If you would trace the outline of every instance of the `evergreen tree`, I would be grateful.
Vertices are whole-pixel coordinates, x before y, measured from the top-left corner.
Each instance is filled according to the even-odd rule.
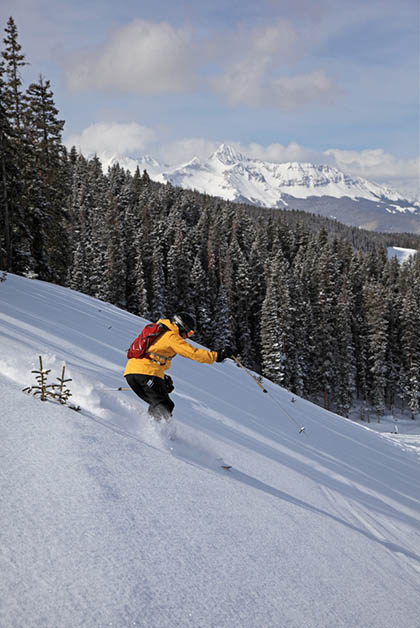
[[[370,384],[369,383],[370,399],[372,404],[378,417],[383,416],[385,408],[386,368],[386,362],[388,335],[388,324],[386,319],[385,302],[385,291],[382,285],[372,280],[365,290],[365,303],[367,327],[368,349]]]
[[[140,245],[135,261],[135,278],[133,295],[136,295],[136,299],[135,303],[131,305],[130,311],[147,319],[151,318],[148,296],[147,285],[141,246]],[[142,243],[141,236],[139,233],[138,242]]]
[[[123,309],[126,307],[126,280],[127,282],[125,251],[124,224],[122,214],[120,213],[116,198],[111,190],[108,190],[108,197],[107,208],[105,213],[104,222],[107,246],[104,255],[104,266],[102,270],[102,277],[101,281],[98,285],[96,296]]]
[[[234,232],[227,256],[227,261],[225,271],[225,281],[229,291],[228,294],[229,304],[233,319],[235,334],[235,341],[233,347],[240,356],[242,361],[247,365],[255,367],[255,349],[251,334],[251,325],[250,292],[251,288],[249,264],[244,253],[239,245],[236,232]]]
[[[26,157],[30,151],[30,146],[26,140],[22,127],[23,94],[21,89],[22,83],[20,71],[27,64],[18,39],[17,26],[10,16],[5,31],[6,36],[3,40],[5,47],[1,53],[0,74],[1,136],[2,147],[1,166],[2,193],[1,212],[0,216],[5,228],[2,258],[7,269],[14,272],[21,272],[31,265],[30,246],[30,230],[27,224],[25,208],[25,190],[28,184]]]
[[[266,295],[262,305],[260,329],[261,337],[262,372],[267,377],[276,383],[288,386],[289,380],[287,369],[287,336],[289,332],[289,297],[287,281],[287,264],[280,250],[268,268],[267,285]]]
[[[336,312],[337,310],[335,337],[336,335],[337,352],[335,356],[335,369],[337,376],[334,388],[334,397],[336,410],[340,415],[348,416],[352,405],[355,386],[355,349],[352,336],[351,319],[352,308],[350,300],[351,294],[346,283],[344,281],[338,298]]]
[[[13,210],[17,203],[18,179],[18,164],[16,152],[16,137],[12,126],[7,114],[5,103],[5,84],[3,78],[3,64],[0,64],[0,172],[1,182],[0,205],[0,231],[1,235],[0,246],[0,268],[4,270],[12,270],[12,236]]]
[[[18,32],[14,19],[10,16],[5,29],[6,36],[3,40],[5,47],[1,54],[4,60],[5,72],[7,77],[6,90],[4,93],[4,101],[9,119],[13,127],[20,130],[22,122],[23,102],[22,83],[20,69],[26,65],[25,56],[22,52],[22,48],[18,40]]]
[[[200,256],[197,254],[193,264],[191,272],[188,292],[191,304],[187,309],[194,315],[197,326],[197,333],[195,339],[206,346],[210,346],[212,342],[214,330],[211,313],[210,292],[206,275],[204,271],[200,260]]]
[[[319,258],[317,273],[319,280],[319,290],[315,312],[316,327],[317,327],[315,358],[316,370],[316,378],[318,385],[318,392],[322,393],[325,408],[330,409],[331,397],[337,376],[336,367],[337,349],[335,331],[335,326],[337,313],[336,306],[337,295],[339,291],[338,274],[335,257],[326,241]]]
[[[233,322],[233,318],[231,313],[225,288],[222,282],[219,287],[218,293],[215,305],[214,318],[214,325],[213,338],[211,346],[217,349],[232,347],[234,343]]]
[[[153,320],[156,320],[164,315],[168,315],[173,314],[166,308],[166,286],[164,269],[165,267],[165,260],[163,252],[163,248],[161,242],[158,240],[154,242],[152,261],[151,292],[150,304],[151,316]]]
[[[402,319],[402,328],[401,343],[403,367],[401,371],[401,388],[408,403],[412,419],[414,419],[420,408],[420,336],[419,332],[420,328],[420,305],[418,301],[415,297],[415,290],[420,291],[418,283],[414,285],[415,289],[408,292],[404,298],[401,315]]]
[[[25,105],[22,115],[22,122],[26,138],[31,147],[27,161],[28,174],[32,183],[28,188],[27,197],[27,209],[31,232],[31,247],[34,264],[33,270],[42,278],[54,281],[64,278],[68,264],[67,216],[65,207],[70,190],[67,185],[66,168],[66,155],[62,145],[61,136],[65,121],[57,119],[58,111],[55,106],[50,83],[41,76],[38,83],[32,83],[28,88],[24,99]]]

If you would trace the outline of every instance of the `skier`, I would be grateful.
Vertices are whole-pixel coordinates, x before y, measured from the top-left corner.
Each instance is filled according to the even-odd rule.
[[[169,396],[173,389],[172,379],[164,373],[170,366],[171,361],[177,354],[198,362],[212,364],[216,362],[222,362],[233,353],[229,348],[223,350],[211,351],[196,348],[189,344],[185,339],[193,335],[195,326],[194,318],[188,313],[182,312],[174,314],[170,319],[161,319],[157,322],[166,328],[150,347],[145,357],[138,359],[134,358],[128,359],[124,373],[127,383],[137,396],[150,405],[148,411],[158,422],[162,419],[169,420],[175,405]]]

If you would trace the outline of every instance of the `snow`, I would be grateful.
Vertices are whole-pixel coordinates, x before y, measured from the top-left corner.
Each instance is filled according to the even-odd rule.
[[[10,275],[0,286],[0,394],[1,402],[0,443],[1,525],[0,536],[0,625],[7,627],[204,627],[373,628],[419,628],[420,514],[419,444],[413,432],[411,446],[398,435],[378,431],[328,412],[301,399],[264,380],[271,396],[263,394],[248,375],[230,360],[222,364],[203,365],[178,357],[170,370],[175,384],[175,421],[167,427],[151,423],[134,393],[106,390],[124,385],[125,350],[145,322],[108,304],[55,285]],[[53,382],[65,363],[73,404],[81,406],[81,412],[21,392],[22,387],[35,383],[31,370],[37,369],[40,354]],[[219,457],[233,465],[232,471],[221,470]],[[297,424],[306,426],[303,435],[298,433]]]
[[[387,247],[387,253],[388,259],[393,259],[391,258],[396,257],[399,262],[403,263],[408,260],[411,256],[415,255],[419,252],[415,249],[406,248],[400,247]]]

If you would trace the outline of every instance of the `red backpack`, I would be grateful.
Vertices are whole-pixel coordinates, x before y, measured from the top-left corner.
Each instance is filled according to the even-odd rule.
[[[152,359],[146,354],[151,344],[156,341],[161,334],[168,329],[166,326],[160,323],[150,323],[145,326],[138,337],[133,341],[127,353],[127,358],[130,359],[134,358],[139,359],[143,358]]]

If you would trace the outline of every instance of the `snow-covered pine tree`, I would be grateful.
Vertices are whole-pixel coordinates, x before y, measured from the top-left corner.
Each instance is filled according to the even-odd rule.
[[[401,387],[409,408],[412,420],[420,410],[420,307],[419,300],[416,295],[420,296],[420,290],[419,279],[412,289],[408,291],[403,300],[401,315],[401,324],[402,328],[401,339],[402,361],[403,366],[401,370]]]
[[[157,320],[164,315],[169,315],[172,313],[167,310],[166,303],[165,261],[162,243],[159,240],[154,242],[153,248],[152,261],[151,291],[150,308],[152,320]]]
[[[337,376],[336,369],[339,358],[336,339],[335,329],[337,312],[336,307],[337,295],[339,290],[338,273],[336,258],[327,241],[320,252],[316,272],[319,282],[319,289],[317,303],[315,308],[316,336],[315,362],[316,366],[316,378],[318,385],[318,392],[322,394],[325,409],[330,409],[331,400]]]
[[[1,53],[0,76],[1,87],[2,125],[2,131],[3,153],[1,178],[2,182],[2,218],[5,225],[4,241],[7,270],[15,272],[24,272],[32,263],[30,248],[31,237],[30,230],[27,224],[25,191],[30,184],[26,163],[30,148],[22,128],[22,112],[24,105],[24,98],[22,88],[21,70],[27,63],[18,39],[18,32],[14,20],[10,16],[5,29],[4,48]]]
[[[333,393],[334,403],[338,413],[347,417],[352,406],[355,387],[355,350],[352,333],[351,322],[352,311],[351,294],[346,281],[344,281],[338,299],[336,309],[337,314],[336,319],[336,332],[337,352],[335,358],[337,378],[335,384]]]
[[[306,391],[305,387],[308,376],[308,366],[311,353],[311,346],[310,342],[312,317],[311,314],[311,305],[304,293],[302,281],[298,269],[294,267],[290,269],[290,274],[288,283],[289,287],[289,307],[290,329],[288,336],[288,341],[289,387],[291,391],[303,397]]]
[[[131,294],[132,296],[131,307],[130,311],[147,319],[150,319],[150,309],[148,297],[147,284],[143,258],[141,246],[140,246],[135,259],[135,264],[134,271],[135,279],[134,284],[131,284],[132,288]],[[138,238],[139,245],[142,241],[139,233]]]
[[[5,37],[3,40],[5,47],[1,54],[4,60],[5,73],[7,80],[6,85],[6,89],[3,95],[5,100],[4,101],[10,122],[15,129],[20,129],[22,121],[22,113],[24,108],[22,87],[21,68],[29,64],[25,60],[25,55],[22,51],[22,47],[18,40],[18,30],[13,18],[14,17],[10,17],[5,28]]]
[[[249,317],[254,353],[252,357],[254,366],[259,371],[261,362],[261,338],[259,329],[261,308],[266,294],[266,278],[264,268],[264,263],[268,255],[268,238],[261,216],[256,223],[256,233],[250,248],[249,257],[249,279],[250,283],[249,294]]]
[[[211,305],[210,292],[207,278],[201,263],[199,254],[197,254],[193,264],[190,276],[188,292],[191,304],[187,309],[194,314],[197,323],[197,327],[195,339],[206,346],[211,346],[214,329],[211,312]]]
[[[386,371],[387,373],[386,361],[388,338],[388,323],[386,316],[385,290],[383,286],[376,281],[372,280],[365,288],[365,306],[367,327],[368,349],[369,373],[369,392],[370,400],[378,417],[383,416],[385,407]]]
[[[185,221],[181,216],[180,210],[176,209],[175,212],[177,216],[170,227],[170,233],[167,234],[166,240],[171,242],[168,252],[166,267],[166,308],[169,314],[178,311],[188,311],[192,308],[191,296],[188,289],[193,261],[193,254],[190,234]]]
[[[386,378],[385,403],[388,408],[393,408],[398,397],[401,397],[400,384],[400,375],[402,368],[401,336],[402,328],[401,322],[402,316],[402,296],[399,289],[399,264],[396,258],[392,258],[385,266],[384,271],[383,281],[385,292],[385,314],[388,324],[388,336],[386,360]]]
[[[55,106],[53,95],[49,81],[40,76],[39,82],[30,84],[25,94],[22,122],[26,138],[32,147],[27,157],[31,178],[36,184],[28,187],[28,213],[30,220],[32,254],[35,265],[33,269],[41,279],[60,281],[65,277],[69,261],[67,229],[67,215],[64,209],[70,190],[66,174],[66,154],[61,139],[64,121],[57,118],[59,112]]]
[[[218,293],[215,305],[213,318],[214,322],[213,331],[213,335],[211,347],[217,349],[232,347],[235,352],[234,342],[233,321],[224,284],[222,282],[219,287]]]
[[[225,273],[226,282],[229,287],[230,304],[230,308],[235,326],[235,341],[234,345],[238,354],[245,365],[255,367],[255,349],[251,333],[251,329],[250,292],[251,288],[249,264],[244,253],[240,247],[234,231],[231,243],[229,247],[227,258],[229,262],[226,266]]]
[[[13,216],[17,206],[19,185],[18,182],[18,163],[16,141],[16,134],[8,117],[5,102],[6,98],[5,83],[3,79],[4,65],[0,62],[0,179],[1,183],[0,200],[0,268],[4,270],[12,270],[13,259],[12,254],[13,248],[12,244],[13,232],[12,226],[17,217]]]
[[[123,309],[126,307],[126,294],[127,268],[125,252],[126,250],[125,241],[124,208],[119,205],[117,199],[109,189],[104,219],[104,224],[105,228],[104,233],[106,245],[104,257],[104,265],[102,271],[102,279],[97,288],[96,295],[98,298],[111,303]]]
[[[286,350],[287,336],[290,330],[289,325],[289,295],[287,281],[287,263],[281,251],[279,251],[267,269],[267,289],[265,298],[262,305],[260,327],[261,341],[262,371],[264,375],[276,383],[286,386],[287,370],[287,357]]]

